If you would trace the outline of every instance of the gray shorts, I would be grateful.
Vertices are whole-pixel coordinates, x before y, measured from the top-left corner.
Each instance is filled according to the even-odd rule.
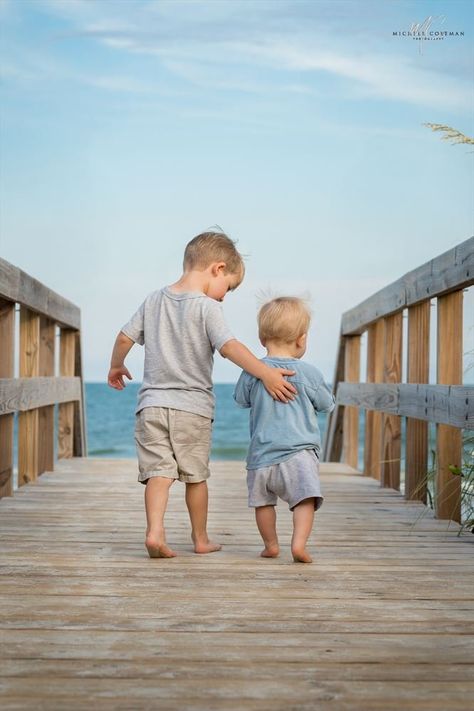
[[[247,473],[248,499],[248,507],[258,507],[272,505],[276,505],[278,497],[288,503],[290,510],[307,498],[315,498],[315,510],[319,509],[323,502],[320,485],[319,474],[319,459],[314,450],[307,449],[299,452],[286,461],[266,467],[255,469],[249,469]]]
[[[209,476],[209,458],[211,445],[212,419],[194,413],[163,407],[145,407],[136,415],[135,438],[139,468],[138,481],[144,484],[152,477],[162,477],[181,480],[186,483],[196,483],[206,480]]]

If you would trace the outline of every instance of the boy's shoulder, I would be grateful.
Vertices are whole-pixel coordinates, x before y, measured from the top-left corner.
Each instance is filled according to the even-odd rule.
[[[289,381],[298,381],[310,386],[316,388],[325,382],[321,371],[313,364],[300,359],[292,359],[285,362],[280,359],[274,359],[266,357],[261,360],[275,367],[283,367],[295,371],[295,375],[287,377]]]
[[[313,383],[318,386],[324,382],[324,378],[320,370],[313,364],[303,360],[299,360],[295,370],[306,378]]]
[[[145,304],[156,304],[156,302],[166,299],[171,301],[184,303],[193,300],[193,301],[197,300],[204,305],[205,308],[210,309],[221,310],[222,306],[219,302],[211,298],[204,293],[198,292],[184,292],[180,293],[171,291],[168,286],[164,286],[149,293],[145,298]]]

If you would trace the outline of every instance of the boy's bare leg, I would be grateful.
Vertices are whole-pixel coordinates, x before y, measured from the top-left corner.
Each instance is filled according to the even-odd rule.
[[[269,505],[268,506],[256,507],[255,512],[257,526],[264,542],[265,546],[264,550],[259,554],[263,557],[268,557],[273,558],[278,556],[279,552],[279,546],[276,528],[276,515],[275,506]]]
[[[291,549],[294,561],[304,563],[311,563],[312,559],[306,549],[306,544],[312,529],[314,517],[314,498],[308,498],[299,503],[293,510],[293,524],[294,530],[291,545]]]
[[[213,542],[209,540],[207,532],[208,494],[207,482],[203,481],[196,483],[186,483],[186,493],[185,498],[191,522],[192,530],[192,537],[195,553],[205,554],[217,551],[221,549],[221,545]]]
[[[174,481],[174,479],[159,476],[148,479],[145,490],[145,505],[147,521],[147,527],[145,545],[149,555],[152,558],[158,557],[167,558],[175,557],[177,554],[167,545],[166,541],[164,525],[164,518],[169,496],[169,490]]]

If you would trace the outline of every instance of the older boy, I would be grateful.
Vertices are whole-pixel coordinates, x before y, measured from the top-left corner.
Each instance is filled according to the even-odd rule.
[[[296,390],[283,376],[294,372],[283,368],[276,370],[261,362],[241,343],[235,339],[225,323],[220,304],[228,293],[240,284],[244,275],[244,265],[233,241],[221,232],[205,232],[190,241],[185,251],[182,277],[175,283],[150,294],[118,335],[113,350],[108,380],[110,386],[120,390],[124,388],[124,377],[132,378],[123,361],[135,342],[145,346],[145,359],[143,383],[138,395],[135,436],[139,466],[139,481],[145,485],[145,503],[147,522],[145,545],[150,557],[172,558],[177,554],[166,543],[164,520],[170,487],[177,478],[186,484],[186,502],[191,522],[195,553],[208,553],[219,550],[221,546],[210,541],[207,532],[209,459],[214,402],[212,387],[213,354],[215,350],[261,380],[271,396],[285,402],[291,399]]]
[[[275,507],[278,497],[287,502],[293,514],[293,533],[291,548],[295,562],[311,563],[312,559],[305,547],[313,526],[314,512],[322,503],[319,475],[320,436],[316,414],[334,409],[334,398],[318,369],[311,365],[300,361],[306,350],[306,342],[310,321],[310,313],[303,300],[293,297],[279,297],[265,304],[258,313],[259,339],[267,351],[267,356],[261,361],[271,367],[292,369],[296,374],[289,379],[298,389],[298,397],[285,406],[269,398],[257,379],[247,372],[242,373],[235,389],[234,398],[241,407],[251,407],[250,420],[251,439],[247,460],[247,479],[250,507],[255,507],[257,525],[265,545],[261,557],[276,557],[279,553]]]

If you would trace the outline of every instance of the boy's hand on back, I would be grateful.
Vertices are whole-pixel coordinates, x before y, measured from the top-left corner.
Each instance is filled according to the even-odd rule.
[[[262,375],[261,379],[267,391],[275,400],[279,400],[286,403],[291,400],[294,400],[297,391],[295,387],[282,376],[290,376],[295,374],[295,371],[281,368],[274,368],[267,365],[267,372]]]
[[[108,379],[107,381],[109,386],[119,390],[123,390],[126,386],[124,381],[123,376],[125,376],[130,380],[132,380],[132,376],[128,370],[125,366],[121,366],[117,367],[111,367],[108,374]]]
[[[227,358],[247,372],[262,381],[267,391],[274,399],[286,403],[293,399],[297,392],[294,386],[283,377],[285,375],[294,375],[296,371],[279,368],[274,368],[265,364],[254,356],[247,347],[235,339],[230,339],[220,348],[220,352],[223,357]]]

